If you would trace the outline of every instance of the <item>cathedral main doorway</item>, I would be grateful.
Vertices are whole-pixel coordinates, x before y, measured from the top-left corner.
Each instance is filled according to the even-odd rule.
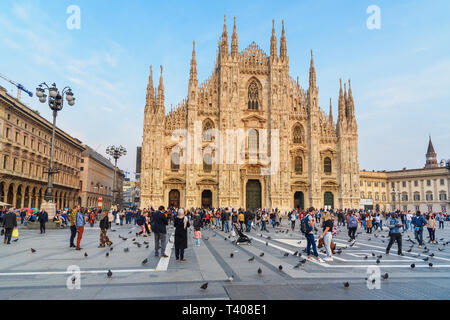
[[[180,192],[177,190],[171,190],[169,193],[169,207],[178,208],[180,207]]]
[[[326,207],[329,208],[333,209],[334,207],[334,197],[332,193],[330,192],[325,192],[324,197],[324,206],[328,206]]]
[[[262,207],[261,186],[261,184],[259,180],[250,180],[247,182],[246,189],[246,209],[252,211],[256,211],[256,209],[258,209]]]
[[[209,190],[204,190],[202,193],[201,201],[202,203],[202,208],[209,209],[211,209],[212,205],[212,192]]]
[[[303,192],[296,192],[294,195],[294,207],[295,209],[299,209],[304,210],[304,196]]]

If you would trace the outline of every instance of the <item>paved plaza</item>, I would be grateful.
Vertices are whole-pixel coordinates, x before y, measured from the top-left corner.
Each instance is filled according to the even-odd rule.
[[[346,229],[342,227],[335,240],[338,248],[342,248],[342,253],[334,255],[334,261],[325,263],[307,262],[298,267],[294,268],[306,255],[303,251],[307,242],[298,229],[298,222],[294,233],[288,227],[288,222],[284,221],[279,229],[268,228],[269,232],[254,230],[248,234],[252,239],[253,245],[236,245],[232,243],[234,238],[218,229],[204,230],[201,247],[193,247],[192,229],[189,234],[189,246],[185,254],[186,262],[176,262],[173,248],[173,228],[169,226],[167,234],[169,241],[165,252],[170,258],[154,258],[154,237],[135,237],[137,226],[132,225],[116,226],[107,232],[113,242],[112,251],[108,248],[98,248],[99,228],[86,226],[80,252],[69,248],[70,230],[48,230],[44,236],[36,230],[20,230],[20,239],[8,246],[0,243],[0,299],[209,299],[232,300],[247,299],[279,300],[300,299],[450,299],[450,245],[444,245],[450,238],[450,224],[446,222],[445,229],[436,231],[437,244],[425,244],[429,251],[415,247],[409,251],[411,243],[406,239],[415,237],[410,230],[403,234],[404,256],[398,256],[396,243],[388,256],[384,254],[388,242],[387,229],[369,235],[359,228],[356,243],[350,247]],[[382,275],[388,272],[388,280],[380,279],[380,289],[369,289],[367,285],[368,267],[375,266],[378,255],[383,255],[378,266]],[[80,289],[67,289],[67,283],[73,276],[68,266],[78,266],[80,270]],[[201,290],[199,286],[208,281],[208,290]],[[107,277],[108,270],[113,272],[112,278]],[[292,256],[298,250],[303,256]],[[258,267],[262,269],[262,275],[257,274]],[[423,240],[428,241],[426,229]],[[132,243],[134,238],[142,247]],[[143,259],[148,259],[148,264],[142,264]],[[344,282],[349,282],[349,288],[344,287]],[[430,261],[423,261],[428,256]],[[31,248],[37,250],[33,254]]]

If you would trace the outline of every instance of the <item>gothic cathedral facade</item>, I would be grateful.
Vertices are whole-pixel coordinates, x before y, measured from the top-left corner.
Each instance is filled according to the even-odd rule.
[[[187,98],[167,114],[164,103],[164,91],[162,68],[158,88],[154,88],[151,67],[146,100],[142,148],[141,208],[168,206],[188,208],[207,207],[226,207],[254,209],[259,208],[277,208],[283,211],[295,208],[359,208],[360,198],[359,185],[358,138],[354,103],[350,84],[340,84],[337,123],[333,121],[331,101],[328,116],[319,106],[318,90],[313,57],[311,52],[308,90],[303,89],[289,74],[289,58],[287,54],[287,44],[283,22],[279,52],[277,46],[274,22],[270,42],[270,56],[266,55],[257,44],[253,43],[239,53],[235,19],[231,41],[231,51],[225,20],[212,75],[202,84],[198,85],[195,41],[192,54]],[[184,148],[173,138],[178,135],[185,137],[198,137],[197,143],[185,143]],[[276,162],[276,170],[266,170]],[[201,161],[188,161],[193,156]],[[265,155],[269,155],[270,161],[264,161]],[[235,134],[225,135],[227,131]]]

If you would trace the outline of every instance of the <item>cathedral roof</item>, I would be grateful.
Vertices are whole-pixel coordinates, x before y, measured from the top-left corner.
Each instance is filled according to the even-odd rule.
[[[244,63],[253,64],[258,64],[263,65],[267,64],[268,58],[268,57],[264,51],[254,42],[252,42],[248,47],[241,52],[241,54]]]

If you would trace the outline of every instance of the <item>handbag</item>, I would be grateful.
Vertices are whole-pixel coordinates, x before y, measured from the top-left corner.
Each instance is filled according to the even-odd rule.
[[[14,238],[18,238],[19,236],[18,228],[16,228],[18,227],[14,228],[11,236]]]
[[[318,242],[318,244],[317,248],[322,248],[324,246],[324,242],[323,238],[320,238]]]

